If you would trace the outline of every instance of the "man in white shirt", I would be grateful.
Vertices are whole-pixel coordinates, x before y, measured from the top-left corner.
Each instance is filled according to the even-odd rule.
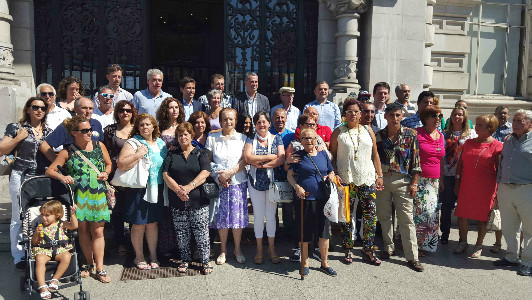
[[[101,122],[102,128],[104,128],[108,125],[115,123],[114,116],[113,100],[114,96],[112,89],[107,86],[104,86],[99,89],[98,98],[100,105],[94,109],[93,114],[93,118]]]
[[[108,86],[111,90],[114,96],[112,104],[112,108],[119,100],[125,100],[130,101],[133,99],[133,95],[129,92],[125,90],[120,87],[122,79],[122,75],[123,71],[119,64],[113,64],[107,67],[107,73],[106,77],[108,81]],[[94,107],[99,107],[98,91],[93,97],[94,103]]]
[[[397,86],[396,85],[395,91],[397,98],[396,102],[402,105],[403,107],[402,111],[404,117],[408,117],[415,114],[417,110],[417,108],[415,104],[409,102],[410,92],[411,92],[410,88],[407,84],[403,83],[402,83]]]
[[[314,92],[317,99],[304,106],[303,112],[309,107],[315,107],[318,112],[320,117],[318,123],[319,125],[326,126],[333,130],[340,126],[342,122],[339,108],[337,104],[327,100],[329,93],[329,84],[325,81],[321,81],[316,84]]]
[[[211,89],[215,89],[220,91],[222,93],[221,98],[220,107],[224,108],[232,106],[232,102],[233,100],[231,96],[227,95],[224,91],[225,84],[224,77],[223,75],[219,74],[215,74],[211,76],[210,87]],[[203,95],[199,97],[197,101],[201,103],[206,106],[206,111],[210,110],[210,106],[206,95]]]
[[[293,132],[297,129],[298,124],[297,123],[299,117],[301,113],[299,109],[293,105],[293,101],[294,97],[295,89],[291,87],[282,87],[279,92],[282,103],[276,106],[271,109],[271,116],[273,121],[274,112],[279,108],[283,108],[286,112],[286,119],[285,128]]]
[[[55,88],[51,85],[46,83],[41,83],[37,88],[37,96],[45,102],[48,106],[48,112],[46,120],[46,124],[49,128],[53,130],[59,125],[66,119],[71,118],[71,114],[65,109],[55,105],[56,96],[56,92]]]
[[[384,117],[386,106],[389,101],[390,95],[390,87],[388,83],[384,82],[379,82],[374,85],[373,91],[373,95],[375,108],[375,117],[373,121],[373,125],[381,130],[387,126],[387,122]]]

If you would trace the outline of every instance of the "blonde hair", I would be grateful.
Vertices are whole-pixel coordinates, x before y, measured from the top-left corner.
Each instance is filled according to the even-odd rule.
[[[491,135],[497,130],[499,122],[496,116],[489,114],[485,114],[481,115],[476,118],[476,122],[478,122],[478,120],[482,120],[487,123],[487,127],[489,130],[490,135]]]
[[[470,128],[469,123],[468,114],[467,110],[462,107],[456,107],[452,110],[451,114],[451,118],[449,126],[447,126],[446,133],[450,135],[452,135],[453,131],[452,118],[453,113],[457,110],[461,110],[463,113],[464,119],[462,125],[461,132],[462,130],[461,137],[464,138],[470,135]]]
[[[55,215],[56,219],[56,220],[60,220],[63,217],[64,213],[62,205],[60,201],[56,200],[50,200],[42,205],[39,210],[41,214],[47,213]]]

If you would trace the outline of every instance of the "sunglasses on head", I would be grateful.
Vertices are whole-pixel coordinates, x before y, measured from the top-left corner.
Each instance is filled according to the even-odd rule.
[[[82,133],[83,134],[92,133],[93,130],[92,127],[90,128],[88,128],[76,130],[73,131],[78,131]]]
[[[39,109],[44,112],[46,110],[46,106],[32,105],[31,106],[32,110],[34,111],[38,111]]]
[[[112,99],[114,98],[114,94],[107,93],[103,93],[101,94],[104,98],[108,98]]]
[[[434,114],[429,116],[432,118],[436,118],[441,120],[442,118],[443,120],[443,114]]]
[[[117,110],[119,111],[117,112],[121,113],[128,112],[126,113],[131,113],[132,111],[132,109],[121,108]]]
[[[357,100],[360,102],[366,102],[370,100],[370,97],[359,97]]]
[[[47,97],[45,96],[54,97],[55,95],[55,93],[53,92],[41,92],[40,95],[42,97]]]

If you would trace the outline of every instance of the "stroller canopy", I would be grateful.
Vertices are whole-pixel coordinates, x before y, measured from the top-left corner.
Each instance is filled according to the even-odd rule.
[[[73,205],[72,198],[72,193],[70,187],[56,179],[44,176],[38,176],[26,180],[21,184],[20,199],[20,206],[21,210],[29,204],[31,205],[34,202],[38,202],[52,198],[59,200],[62,204],[70,206]]]

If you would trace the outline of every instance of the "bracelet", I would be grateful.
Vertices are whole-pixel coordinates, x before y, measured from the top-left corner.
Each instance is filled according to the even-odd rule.
[[[379,178],[383,178],[383,176],[378,176],[380,175],[376,176]]]
[[[194,181],[191,182],[193,187],[196,187],[196,185]]]
[[[415,186],[419,186],[418,185],[417,183],[411,183],[411,185]]]

